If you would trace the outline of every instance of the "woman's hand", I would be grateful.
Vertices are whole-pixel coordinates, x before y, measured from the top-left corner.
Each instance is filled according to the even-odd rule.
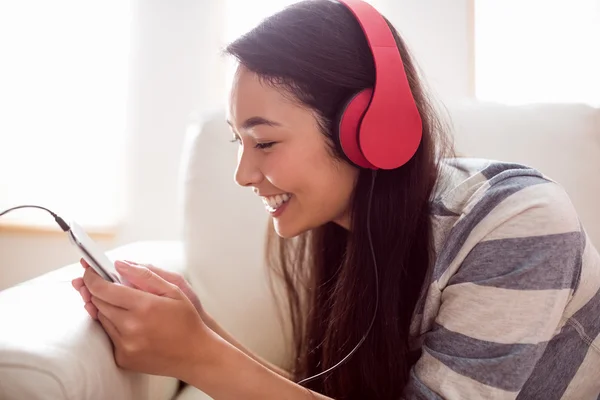
[[[131,264],[148,268],[148,269],[168,282],[177,286],[186,296],[192,303],[205,322],[209,319],[199,299],[186,279],[182,275],[153,266],[149,264],[141,264],[130,261],[116,261],[115,265],[122,264]],[[91,295],[82,278],[75,278],[72,282],[73,287],[79,292],[85,304],[84,307],[93,319],[97,319],[97,309],[94,304],[90,302]],[[84,269],[86,269],[90,267],[83,258],[79,260]]]
[[[135,287],[130,287],[105,281],[91,268],[86,268],[83,276],[81,288],[86,288],[91,306],[86,305],[86,309],[101,323],[113,343],[116,363],[122,368],[150,374],[170,376],[186,381],[195,364],[201,361],[205,349],[210,346],[215,335],[203,322],[196,306],[178,286],[167,281],[147,267],[119,262],[115,266],[120,274]]]
[[[174,377],[198,388],[213,398],[282,399],[331,399],[308,390],[294,383],[286,377],[286,373],[255,356],[238,343],[215,323],[215,329],[207,327],[200,315],[204,312],[199,302],[184,279],[157,268],[119,262],[115,263],[117,270],[132,286],[127,286],[105,281],[91,268],[83,262],[85,269],[84,276],[73,281],[73,286],[82,293],[88,312],[101,323],[113,343],[116,363],[122,368],[144,373]],[[166,279],[174,280],[180,284],[170,282]]]

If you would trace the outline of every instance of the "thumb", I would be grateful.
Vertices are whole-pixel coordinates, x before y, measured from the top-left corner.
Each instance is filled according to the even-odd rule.
[[[140,290],[160,296],[174,298],[178,298],[178,292],[176,286],[168,282],[147,268],[143,266],[120,261],[116,261],[115,266],[118,272],[130,283]]]
[[[131,264],[148,268],[151,271],[162,278],[166,281],[175,285],[181,288],[182,279],[181,275],[174,272],[163,269],[150,264],[142,264],[127,260],[124,260],[125,263]]]

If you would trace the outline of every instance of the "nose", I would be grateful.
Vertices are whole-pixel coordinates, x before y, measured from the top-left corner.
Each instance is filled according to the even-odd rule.
[[[251,153],[243,150],[243,146],[240,146],[238,157],[238,163],[236,168],[234,177],[237,184],[243,187],[247,187],[256,186],[261,183],[264,178],[257,161],[253,157]]]

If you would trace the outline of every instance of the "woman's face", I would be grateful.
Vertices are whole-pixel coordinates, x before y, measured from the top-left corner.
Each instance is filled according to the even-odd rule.
[[[239,144],[238,161],[235,178],[239,185],[251,188],[263,201],[266,211],[272,215],[276,232],[283,237],[294,237],[306,231],[332,221],[349,228],[349,202],[358,174],[358,169],[332,156],[327,140],[321,131],[313,111],[296,103],[285,93],[261,82],[256,74],[240,65],[231,87],[228,121]]]

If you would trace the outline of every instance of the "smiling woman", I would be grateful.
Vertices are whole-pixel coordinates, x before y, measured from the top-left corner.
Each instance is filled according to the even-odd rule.
[[[228,118],[239,143],[236,182],[265,197],[265,203],[277,205],[284,194],[290,199],[272,214],[267,251],[273,275],[284,282],[294,337],[294,381],[334,399],[508,398],[538,396],[542,389],[544,398],[598,397],[600,386],[575,388],[578,379],[600,382],[600,355],[590,341],[600,333],[600,323],[594,316],[600,296],[600,279],[594,278],[593,289],[577,288],[582,274],[598,274],[600,256],[590,243],[564,190],[543,174],[526,166],[488,160],[455,158],[446,138],[447,131],[424,91],[405,43],[387,20],[403,64],[396,65],[385,43],[385,29],[376,27],[363,2],[349,2],[365,13],[345,9],[338,1],[301,1],[268,19],[226,48],[240,62],[231,89]],[[376,153],[366,152],[369,138],[378,150],[398,157],[412,149],[414,127],[418,126],[418,147],[407,162],[379,170],[372,180]],[[358,143],[362,154],[348,151],[343,142],[344,124],[356,108],[359,122],[347,135]],[[557,357],[576,366],[578,378],[564,376],[553,364]],[[279,127],[259,125],[244,129],[247,120],[259,117],[274,121]],[[591,321],[583,335],[567,323],[572,316],[575,324]],[[397,138],[403,145],[395,150],[381,131]],[[590,358],[589,364],[565,349],[571,346]],[[363,93],[369,93],[365,107],[355,105]],[[374,118],[370,113],[379,102],[384,110]],[[423,123],[414,124],[413,103]],[[265,149],[255,145],[264,142],[274,143]]]
[[[257,195],[261,196],[273,217],[276,231],[281,237],[293,237],[306,230],[315,228],[330,220],[335,220],[348,229],[350,225],[347,212],[348,200],[358,178],[358,171],[350,165],[332,157],[328,140],[323,134],[315,112],[303,106],[281,90],[266,84],[259,76],[242,66],[236,72],[230,103],[229,120],[237,140],[240,144],[238,164],[235,177],[238,184],[254,188]]]
[[[565,190],[543,173],[525,165],[495,160],[454,157],[446,126],[432,105],[405,41],[387,19],[361,0],[304,0],[276,13],[228,45],[225,52],[239,62],[231,86],[227,117],[238,152],[235,179],[239,185],[262,197],[270,216],[266,254],[271,277],[284,285],[285,319],[291,322],[293,344],[290,370],[283,371],[252,353],[228,334],[201,306],[180,279],[159,279],[162,271],[122,265],[121,269],[141,291],[101,282],[88,267],[83,280],[73,285],[97,307],[101,321],[117,346],[118,364],[140,371],[159,372],[180,378],[215,398],[276,399],[420,399],[505,398],[594,399],[600,394],[600,319],[600,256],[590,240]],[[234,236],[240,246],[248,245],[247,237]],[[238,217],[255,213],[243,207]]]

